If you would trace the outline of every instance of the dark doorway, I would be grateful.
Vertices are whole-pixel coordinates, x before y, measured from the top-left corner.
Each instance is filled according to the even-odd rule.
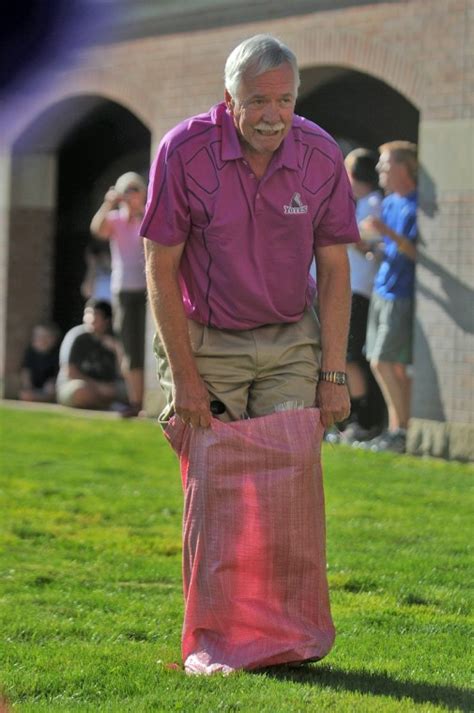
[[[84,298],[81,294],[80,288],[85,272],[85,249],[90,239],[89,223],[93,215],[99,206],[108,187],[114,184],[119,175],[128,171],[134,171],[148,178],[150,147],[150,132],[138,119],[123,107],[110,101],[101,101],[74,127],[60,145],[58,151],[58,180],[54,278],[53,318],[63,332],[82,321]]]
[[[315,122],[337,139],[345,153],[352,148],[359,146],[375,149],[382,143],[393,140],[402,139],[417,143],[418,135],[419,113],[415,106],[402,95],[384,82],[364,73],[341,67],[319,67],[305,70],[301,73],[301,82],[300,98],[297,104],[297,113]]]

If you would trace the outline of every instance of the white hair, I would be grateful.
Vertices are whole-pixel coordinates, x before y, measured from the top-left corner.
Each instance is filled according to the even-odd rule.
[[[268,34],[259,34],[245,40],[234,49],[228,57],[225,66],[225,88],[234,99],[237,95],[239,86],[244,74],[248,72],[254,77],[287,63],[292,67],[295,79],[295,96],[300,83],[299,72],[296,57],[292,51],[278,39]]]

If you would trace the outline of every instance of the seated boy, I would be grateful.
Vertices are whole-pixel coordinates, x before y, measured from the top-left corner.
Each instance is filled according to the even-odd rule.
[[[54,402],[56,378],[59,367],[59,357],[58,353],[59,331],[58,327],[52,323],[37,324],[33,329],[31,341],[24,354],[20,374],[20,387],[19,396],[20,400],[36,402]]]
[[[112,314],[110,303],[100,300],[89,300],[86,304],[82,325],[72,328],[66,335],[61,345],[60,354],[60,370],[57,382],[58,403],[76,408],[99,409],[109,409],[114,402],[121,402],[125,405],[127,398],[125,386],[119,370],[120,348],[118,340],[113,336],[111,328]]]

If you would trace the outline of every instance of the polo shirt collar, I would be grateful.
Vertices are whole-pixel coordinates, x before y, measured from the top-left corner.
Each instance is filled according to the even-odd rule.
[[[294,137],[293,127],[292,127],[277,152],[275,157],[276,161],[275,167],[279,168],[283,166],[292,170],[298,170],[298,165],[296,145]]]
[[[233,122],[232,116],[228,112],[223,102],[219,107],[222,112],[222,135],[221,158],[224,161],[231,160],[235,160],[243,157],[241,146],[238,137],[237,131]]]
[[[223,102],[218,108],[222,113],[222,135],[221,158],[223,161],[232,160],[243,158],[242,150],[237,131],[230,114],[228,112]],[[288,134],[274,156],[274,167],[279,168],[284,166],[293,170],[297,170],[298,166],[296,146],[292,129]]]

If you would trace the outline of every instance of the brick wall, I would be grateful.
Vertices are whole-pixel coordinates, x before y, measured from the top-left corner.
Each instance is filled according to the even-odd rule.
[[[6,397],[15,398],[17,391],[17,376],[23,352],[28,343],[32,328],[37,322],[50,319],[52,304],[52,292],[54,216],[49,208],[22,208],[12,209],[10,219],[12,240],[10,244],[6,310],[6,333],[8,337],[4,368],[5,369]]]
[[[18,115],[13,131],[17,133],[30,122],[39,108],[66,96],[82,93],[94,93],[116,100],[132,111],[158,135],[184,117],[206,108],[221,97],[223,65],[229,50],[243,38],[257,32],[268,31],[280,37],[295,49],[302,67],[318,64],[338,64],[369,73],[384,80],[413,102],[423,113],[424,119],[472,118],[472,96],[474,84],[474,0],[409,0],[396,3],[368,4],[336,11],[316,12],[312,14],[211,30],[135,40],[95,49],[83,57],[84,66],[62,75],[59,71],[49,91],[36,98],[28,97],[24,112]]]

